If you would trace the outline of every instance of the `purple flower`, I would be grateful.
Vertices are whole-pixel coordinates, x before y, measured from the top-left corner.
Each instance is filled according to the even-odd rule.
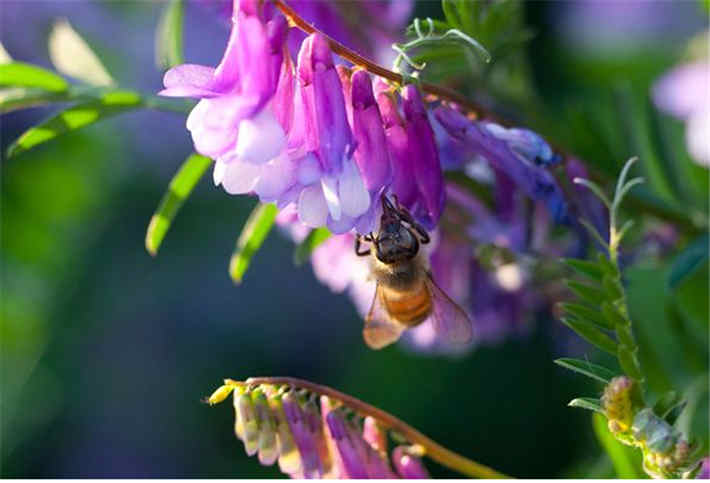
[[[348,123],[341,85],[326,39],[321,34],[313,34],[306,39],[299,54],[298,71],[298,84],[296,89],[293,126],[289,136],[289,148],[292,152],[291,156],[298,159],[298,180],[300,192],[297,201],[300,220],[305,224],[312,227],[327,225],[336,233],[348,232],[370,207],[371,200],[360,170],[353,157],[354,145],[352,133]]]
[[[702,466],[697,476],[696,475],[696,479],[710,479],[710,457],[706,457],[702,459],[702,463],[701,464]]]
[[[398,446],[393,451],[392,460],[398,474],[404,479],[430,479],[431,477],[419,458],[407,452],[406,448],[402,446]]]
[[[700,164],[710,167],[710,142],[707,135],[710,130],[710,95],[707,88],[710,83],[710,63],[707,59],[678,66],[659,79],[653,87],[653,100],[660,110],[686,122],[686,145],[691,157]]]
[[[390,92],[379,89],[377,100],[384,124],[388,150],[392,165],[393,177],[390,192],[397,195],[399,203],[405,206],[427,229],[433,229],[440,217],[445,201],[445,195],[443,187],[443,175],[433,131],[427,116],[427,112],[417,88],[413,85],[406,85],[402,91],[402,108],[404,119],[400,114],[396,99]]]
[[[440,107],[435,110],[436,118],[451,136],[468,146],[474,152],[486,159],[493,168],[505,174],[524,192],[534,200],[544,202],[557,222],[565,222],[568,218],[566,205],[562,192],[551,173],[542,166],[537,166],[535,158],[548,159],[547,165],[551,161],[549,148],[542,140],[530,143],[530,132],[525,130],[507,130],[495,124],[481,121],[471,121],[461,114],[451,109]]]

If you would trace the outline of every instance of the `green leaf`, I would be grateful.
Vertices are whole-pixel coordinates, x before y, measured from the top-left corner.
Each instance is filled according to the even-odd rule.
[[[596,195],[598,199],[604,203],[607,208],[611,209],[612,205],[610,201],[602,188],[594,182],[584,178],[577,177],[572,180],[576,184],[583,185],[589,189]]]
[[[572,280],[566,280],[565,283],[572,292],[591,305],[598,305],[607,298],[605,292],[598,288]]]
[[[172,67],[183,63],[183,29],[184,5],[182,0],[170,0],[165,7],[161,16],[156,32],[155,49],[156,63],[159,68],[166,70]]]
[[[76,105],[65,110],[23,133],[8,149],[8,157],[17,155],[33,147],[66,133],[86,126],[103,119],[140,107],[142,103],[142,99],[136,92],[119,90],[106,93],[96,100]]]
[[[586,397],[576,398],[569,402],[568,406],[572,407],[576,407],[586,409],[593,411],[597,413],[604,414],[603,408],[599,399]]]
[[[183,163],[172,179],[167,190],[162,199],[158,208],[151,219],[146,233],[145,244],[147,250],[151,255],[155,256],[173,220],[184,202],[189,196],[212,162],[210,158],[193,153]]]
[[[600,414],[593,415],[593,425],[594,431],[600,444],[610,458],[617,474],[617,477],[624,478],[641,479],[646,477],[642,470],[641,461],[641,453],[636,449],[625,445],[616,440],[612,434],[608,430],[606,418]]]
[[[584,320],[594,324],[601,328],[609,330],[613,330],[615,327],[604,317],[602,313],[597,310],[591,308],[584,305],[573,303],[561,303],[559,306],[569,314],[574,316],[581,320]]]
[[[0,113],[5,113],[27,108],[44,105],[56,102],[60,102],[72,100],[72,96],[67,91],[63,92],[55,92],[31,88],[27,89],[23,88],[11,88],[0,91]]]
[[[243,276],[247,269],[254,254],[258,251],[273,225],[278,212],[277,207],[273,204],[260,204],[255,207],[244,226],[237,242],[236,248],[230,260],[229,269],[230,277],[237,283],[241,283]]]
[[[602,366],[590,362],[572,358],[561,358],[554,361],[557,364],[563,367],[582,374],[597,380],[603,383],[608,384],[615,375],[612,371]]]
[[[670,287],[675,289],[686,277],[691,274],[702,265],[708,258],[708,250],[709,238],[707,233],[694,240],[674,259],[668,279],[668,283]]]
[[[70,85],[61,77],[52,72],[37,66],[20,62],[11,62],[13,63],[0,64],[0,86],[6,86],[32,88],[41,89],[45,91],[56,92],[64,92]]]
[[[628,346],[621,344],[618,345],[617,355],[620,366],[626,375],[637,381],[644,380],[640,370],[640,366],[637,355],[638,349],[631,350]]]
[[[602,283],[604,290],[607,295],[606,299],[607,298],[615,301],[621,299],[624,295],[623,288],[618,278],[614,276],[605,276]]]
[[[626,326],[630,324],[630,321],[627,320],[612,303],[606,301],[601,304],[603,314],[605,317],[615,328],[619,326]]]
[[[306,262],[317,247],[331,237],[331,233],[326,227],[321,227],[310,231],[307,237],[299,244],[297,246],[294,252],[293,259],[295,265],[299,266]]]
[[[56,20],[49,35],[49,50],[50,58],[57,71],[95,86],[109,86],[115,83],[100,60],[87,43],[72,27],[66,19]]]
[[[579,335],[586,340],[597,347],[613,355],[617,355],[617,343],[594,325],[587,322],[568,317],[564,317],[560,320]]]
[[[601,282],[603,276],[603,272],[601,268],[594,262],[585,260],[575,259],[563,259],[563,262],[569,266],[576,271],[576,272],[593,280]]]
[[[683,403],[682,399],[676,391],[672,390],[662,395],[657,402],[653,405],[653,412],[661,418],[665,418],[673,409],[675,407]]]

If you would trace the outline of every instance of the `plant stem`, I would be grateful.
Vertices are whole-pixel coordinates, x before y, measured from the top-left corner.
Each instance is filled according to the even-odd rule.
[[[396,417],[384,411],[358,399],[331,388],[307,381],[288,377],[257,377],[248,379],[244,382],[229,380],[225,380],[226,385],[244,386],[261,384],[286,385],[296,388],[303,388],[318,394],[330,397],[339,401],[363,416],[370,416],[374,418],[386,429],[391,429],[401,434],[411,443],[421,446],[424,450],[424,454],[440,464],[454,470],[471,477],[493,479],[512,478],[493,469],[469,459],[442,446]]]

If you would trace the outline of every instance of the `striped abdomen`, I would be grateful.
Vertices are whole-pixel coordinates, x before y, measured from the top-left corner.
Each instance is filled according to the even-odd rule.
[[[421,282],[417,286],[410,290],[404,291],[396,290],[391,288],[383,287],[383,300],[390,317],[396,321],[406,326],[411,327],[423,322],[430,315],[432,308],[431,294],[425,283]]]

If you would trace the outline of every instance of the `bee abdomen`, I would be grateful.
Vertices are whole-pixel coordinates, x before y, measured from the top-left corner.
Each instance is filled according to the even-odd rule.
[[[393,319],[402,324],[410,327],[417,325],[425,320],[430,315],[432,308],[432,303],[430,293],[423,283],[418,289],[411,291],[404,291],[386,290],[384,293],[384,301],[389,314]]]

